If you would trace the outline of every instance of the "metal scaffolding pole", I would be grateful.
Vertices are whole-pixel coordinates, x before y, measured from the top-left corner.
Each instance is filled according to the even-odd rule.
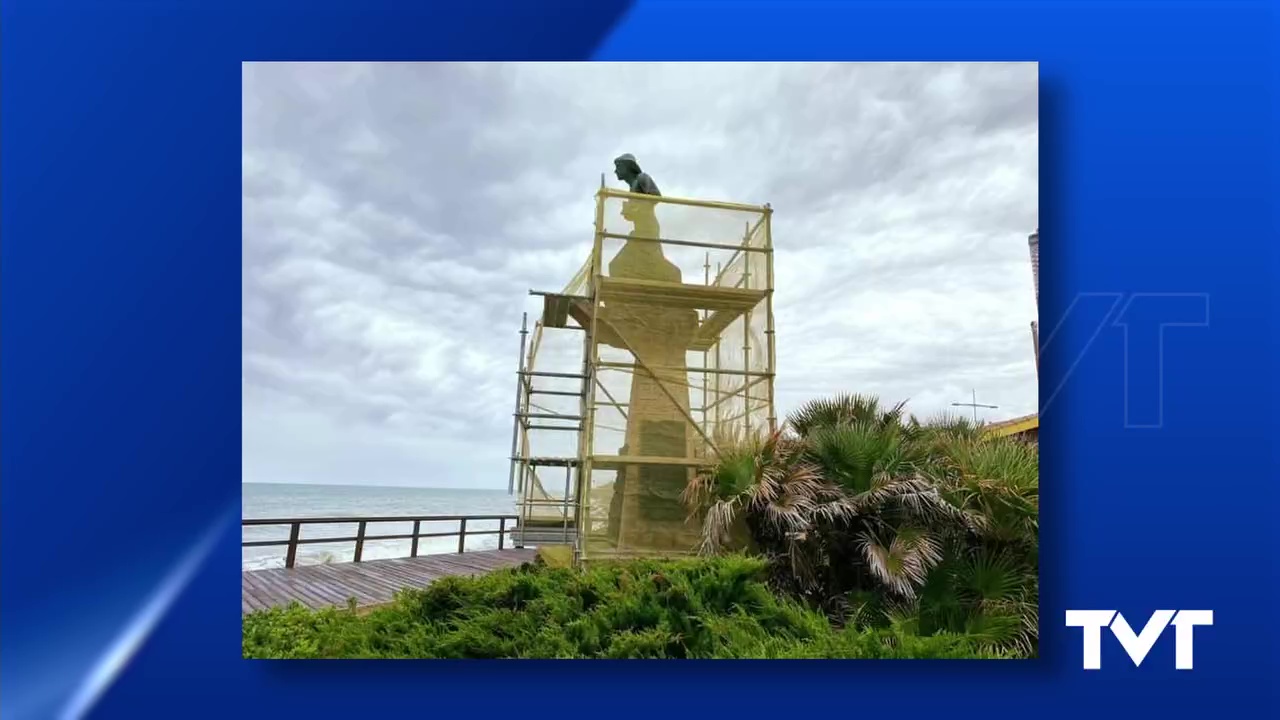
[[[525,353],[528,331],[527,322],[528,312],[522,314],[520,337],[519,366],[517,376],[517,384],[515,406],[513,413],[513,427],[511,445],[511,452],[512,462],[509,476],[508,495],[513,494],[515,490],[515,482],[517,471],[517,445],[520,432],[521,418],[519,417],[523,406],[524,392]]]

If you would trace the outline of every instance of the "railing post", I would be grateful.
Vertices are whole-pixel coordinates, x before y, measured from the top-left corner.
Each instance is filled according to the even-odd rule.
[[[499,518],[500,520],[499,536],[498,541],[498,549],[500,550],[504,548],[505,530],[505,517]]]
[[[411,548],[411,557],[418,557],[418,547],[420,527],[421,520],[415,520]]]
[[[460,523],[458,553],[460,554],[465,551],[465,542],[467,523],[467,517],[461,517]]]
[[[292,522],[291,527],[289,543],[287,547],[287,553],[285,567],[292,568],[295,566],[297,547],[300,531],[300,527],[301,523],[297,522]]]
[[[361,562],[364,541],[366,529],[366,521],[359,521],[354,558],[354,562],[358,563]]]

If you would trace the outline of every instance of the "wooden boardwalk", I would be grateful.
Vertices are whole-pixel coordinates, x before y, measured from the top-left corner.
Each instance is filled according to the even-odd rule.
[[[296,601],[310,608],[346,606],[349,598],[354,597],[359,608],[390,602],[397,590],[423,587],[444,576],[476,575],[533,561],[536,553],[534,549],[503,549],[355,562],[242,571],[242,612],[247,613]]]

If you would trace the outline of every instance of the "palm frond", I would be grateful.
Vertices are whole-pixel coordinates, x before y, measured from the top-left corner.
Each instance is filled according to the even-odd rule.
[[[701,554],[710,555],[718,554],[724,546],[727,540],[734,521],[736,508],[734,501],[719,500],[710,506],[705,515],[702,535],[699,550]]]
[[[924,584],[928,570],[942,558],[936,539],[922,530],[914,528],[903,528],[886,544],[873,533],[865,532],[858,535],[858,541],[865,560],[873,575],[900,599],[915,599],[917,588]]]

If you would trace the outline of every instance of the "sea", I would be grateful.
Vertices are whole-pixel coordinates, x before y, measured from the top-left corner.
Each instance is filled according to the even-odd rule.
[[[243,483],[242,488],[243,518],[357,517],[423,515],[514,515],[516,499],[503,490],[450,489],[299,484]],[[354,555],[354,542],[299,544],[295,564],[304,565],[351,561]],[[285,566],[286,545],[242,548],[242,566],[245,570]],[[411,540],[365,540],[362,560],[410,556]],[[473,521],[468,522],[467,550],[492,549],[498,547],[498,536],[494,534],[471,536],[471,531],[498,530],[498,521]],[[354,537],[358,531],[355,523],[302,526],[299,538]],[[288,540],[290,527],[284,526],[243,526],[242,535],[244,541]],[[449,537],[420,538],[418,553],[423,554],[458,552],[457,535]],[[366,535],[396,535],[413,533],[413,523],[389,523],[367,524]],[[458,521],[421,522],[420,533],[442,533],[458,530]]]

